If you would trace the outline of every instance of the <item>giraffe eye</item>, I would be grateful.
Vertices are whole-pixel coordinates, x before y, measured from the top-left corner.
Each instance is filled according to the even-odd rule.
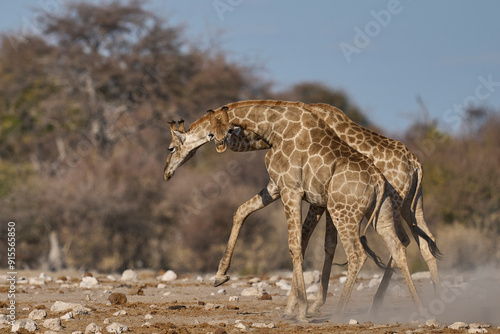
[[[176,151],[176,147],[171,147],[168,149],[170,153],[174,153]]]

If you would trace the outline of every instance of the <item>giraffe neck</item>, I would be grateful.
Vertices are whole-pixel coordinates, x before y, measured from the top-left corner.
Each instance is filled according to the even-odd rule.
[[[373,149],[379,144],[388,144],[383,142],[394,141],[376,133],[357,124],[348,117],[339,109],[323,103],[308,104],[307,107],[309,108],[326,122],[328,126],[332,128],[340,139],[359,152],[375,160],[379,158],[374,155]]]

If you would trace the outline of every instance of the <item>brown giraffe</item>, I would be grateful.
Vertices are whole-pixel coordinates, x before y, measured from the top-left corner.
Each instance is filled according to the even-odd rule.
[[[435,239],[425,221],[423,209],[423,196],[422,187],[423,169],[417,157],[401,142],[388,138],[357,124],[350,119],[339,109],[324,103],[307,104],[307,107],[318,114],[336,133],[345,143],[372,159],[375,166],[383,173],[387,180],[398,193],[402,201],[401,214],[409,227],[429,268],[437,297],[441,295],[441,287],[436,260],[441,254],[435,243]],[[392,259],[390,259],[383,281],[375,297],[372,310],[376,310],[378,305],[382,302],[383,296],[393,271],[390,268]],[[410,241],[407,237],[402,240],[407,247]],[[420,242],[420,238],[428,242]]]
[[[400,212],[392,209],[393,193],[385,190],[391,187],[377,168],[371,164],[370,160],[341,141],[335,133],[318,117],[306,109],[295,105],[284,103],[279,106],[269,106],[264,102],[250,105],[231,104],[216,113],[227,112],[232,124],[255,133],[272,147],[266,155],[266,165],[270,178],[268,186],[261,191],[261,203],[281,197],[284,206],[288,224],[289,246],[293,264],[293,283],[296,292],[290,296],[285,313],[292,313],[294,306],[298,304],[298,319],[305,319],[307,308],[302,270],[301,223],[301,199],[321,207],[326,207],[339,234],[349,260],[348,277],[339,302],[338,316],[342,317],[356,277],[367,257],[359,236],[359,226],[362,219],[371,209],[372,213],[370,223],[376,215],[376,230],[382,237],[403,274],[415,303],[422,307],[407,266],[405,249],[397,237],[394,227],[394,220]],[[209,116],[205,116],[193,124],[186,133],[173,132],[177,139],[173,141],[164,171],[165,178],[169,179],[175,170],[190,157],[197,148],[213,138],[210,127]]]
[[[321,103],[305,105],[299,102],[288,102],[288,103],[309,109],[325,121],[337,134],[341,139],[356,150],[372,159],[375,164],[398,193],[398,200],[402,215],[411,229],[416,241],[420,247],[419,237],[425,239],[428,243],[422,243],[420,249],[424,258],[428,265],[437,295],[441,295],[441,287],[436,262],[436,258],[440,253],[428,228],[423,215],[421,182],[422,178],[422,168],[416,156],[401,142],[390,139],[358,125],[352,121],[340,110],[329,105]],[[325,302],[334,251],[336,244],[336,232],[327,221],[327,232],[325,236],[325,261],[323,267],[322,280],[316,301],[312,307],[311,312],[318,312],[321,305]],[[245,218],[237,219],[239,215],[235,214],[235,227],[229,241],[227,250],[220,263],[217,275],[216,285],[220,285],[230,278],[224,274],[227,272],[239,229]],[[319,207],[311,206],[304,223],[302,244],[304,253],[307,246],[308,241],[324,209]],[[375,296],[371,311],[375,312],[382,300],[393,272],[390,267],[392,262],[391,258],[380,286]],[[401,240],[406,247],[410,242],[402,226],[397,222],[396,229]],[[281,105],[282,101],[266,100],[267,105]],[[251,201],[248,206],[246,202],[242,207],[250,207],[245,212],[246,216],[251,213]],[[245,101],[239,103],[251,105],[257,101]],[[230,143],[233,136],[229,136]]]

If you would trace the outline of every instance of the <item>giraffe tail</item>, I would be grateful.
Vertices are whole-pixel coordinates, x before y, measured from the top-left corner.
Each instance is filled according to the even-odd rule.
[[[369,226],[372,225],[375,227],[379,214],[382,203],[385,196],[386,181],[384,177],[381,176],[378,183],[378,187],[375,189],[376,199],[374,208],[366,226],[362,236],[360,238],[361,243],[366,253],[375,263],[380,269],[387,270],[388,268],[383,262],[380,257],[376,255],[374,251],[369,248],[365,234]]]
[[[379,256],[375,254],[375,252],[369,248],[368,244],[367,243],[367,239],[365,235],[362,235],[360,239],[363,248],[367,254],[375,263],[379,268],[383,270],[387,270],[388,268],[383,262]]]
[[[415,217],[416,207],[418,195],[420,191],[423,177],[423,171],[420,165],[417,169],[417,182],[414,194],[412,201],[410,211],[411,209],[411,215],[413,222],[411,229],[415,233],[426,241],[429,247],[430,252],[436,259],[440,259],[443,257],[443,253],[439,249],[435,241],[430,238],[421,228],[417,226],[417,222]]]
[[[428,243],[429,249],[432,255],[437,259],[442,259],[443,255],[443,254],[439,249],[434,241],[421,229],[415,224],[412,225],[412,230],[420,237],[421,237]]]

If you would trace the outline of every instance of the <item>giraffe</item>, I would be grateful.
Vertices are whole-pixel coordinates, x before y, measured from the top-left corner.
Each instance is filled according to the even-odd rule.
[[[290,295],[285,314],[291,314],[297,304],[297,318],[305,321],[307,310],[307,302],[302,270],[301,223],[301,199],[321,207],[326,207],[339,234],[349,261],[348,276],[338,305],[338,317],[343,315],[356,278],[367,257],[359,235],[359,226],[362,218],[371,210],[369,225],[375,223],[376,230],[387,245],[396,263],[402,272],[416,306],[422,307],[407,266],[405,248],[399,240],[394,227],[394,220],[399,218],[399,211],[392,208],[394,197],[391,192],[385,190],[390,187],[381,172],[371,164],[371,160],[342,142],[332,129],[327,126],[323,120],[304,108],[286,103],[278,106],[269,106],[264,102],[250,105],[239,105],[235,103],[219,109],[217,113],[227,112],[232,124],[255,133],[271,146],[266,156],[266,165],[270,178],[269,184],[260,192],[260,201],[264,204],[280,197],[284,205],[288,226],[289,249],[292,257],[294,293]],[[210,131],[209,117],[205,116],[191,125],[188,131],[184,133],[173,131],[176,138],[170,146],[170,152],[163,174],[167,180],[173,175],[174,171],[188,159],[198,147],[213,139],[214,135]]]
[[[345,143],[372,159],[373,163],[383,174],[399,195],[403,203],[401,207],[401,215],[409,227],[424,259],[430,271],[436,295],[441,297],[441,287],[436,260],[442,255],[435,243],[435,239],[425,221],[423,209],[423,196],[422,187],[423,169],[419,160],[403,143],[386,137],[357,124],[350,119],[339,109],[324,103],[307,104],[309,109],[316,113],[328,124]],[[389,259],[387,268],[384,274],[383,282],[376,294],[370,311],[375,313],[383,299],[384,294],[393,271],[390,267],[393,259]],[[411,241],[403,235],[401,240],[406,247]],[[420,242],[421,238],[427,242]],[[309,239],[310,234],[304,237]]]
[[[416,156],[401,142],[388,138],[358,125],[347,117],[341,110],[326,104],[320,103],[305,105],[299,102],[287,102],[295,105],[307,108],[325,121],[337,134],[342,140],[359,152],[369,157],[384,175],[397,192],[402,202],[401,213],[410,228],[430,271],[437,297],[441,295],[441,287],[437,268],[436,259],[440,257],[440,252],[425,221],[423,213],[421,181],[422,177],[422,167]],[[331,229],[327,220],[327,233],[325,237],[325,261],[323,267],[322,280],[316,301],[312,307],[311,313],[316,313],[325,302],[334,250],[336,244],[336,231]],[[303,251],[304,253],[309,239],[325,208],[311,206],[303,226]],[[220,285],[230,278],[226,275],[237,235],[236,231],[231,235],[228,247],[220,263],[217,275],[216,285]],[[375,313],[381,304],[393,271],[390,267],[392,262],[392,257],[388,263],[383,279],[374,299],[370,312]],[[396,229],[401,240],[406,247],[410,242],[402,226],[397,224]],[[283,101],[266,100],[267,105],[281,105]],[[243,219],[235,220],[236,228],[238,232]],[[251,105],[256,102],[251,100],[239,103]],[[420,246],[419,237],[427,241]],[[228,136],[230,142],[233,136]]]

